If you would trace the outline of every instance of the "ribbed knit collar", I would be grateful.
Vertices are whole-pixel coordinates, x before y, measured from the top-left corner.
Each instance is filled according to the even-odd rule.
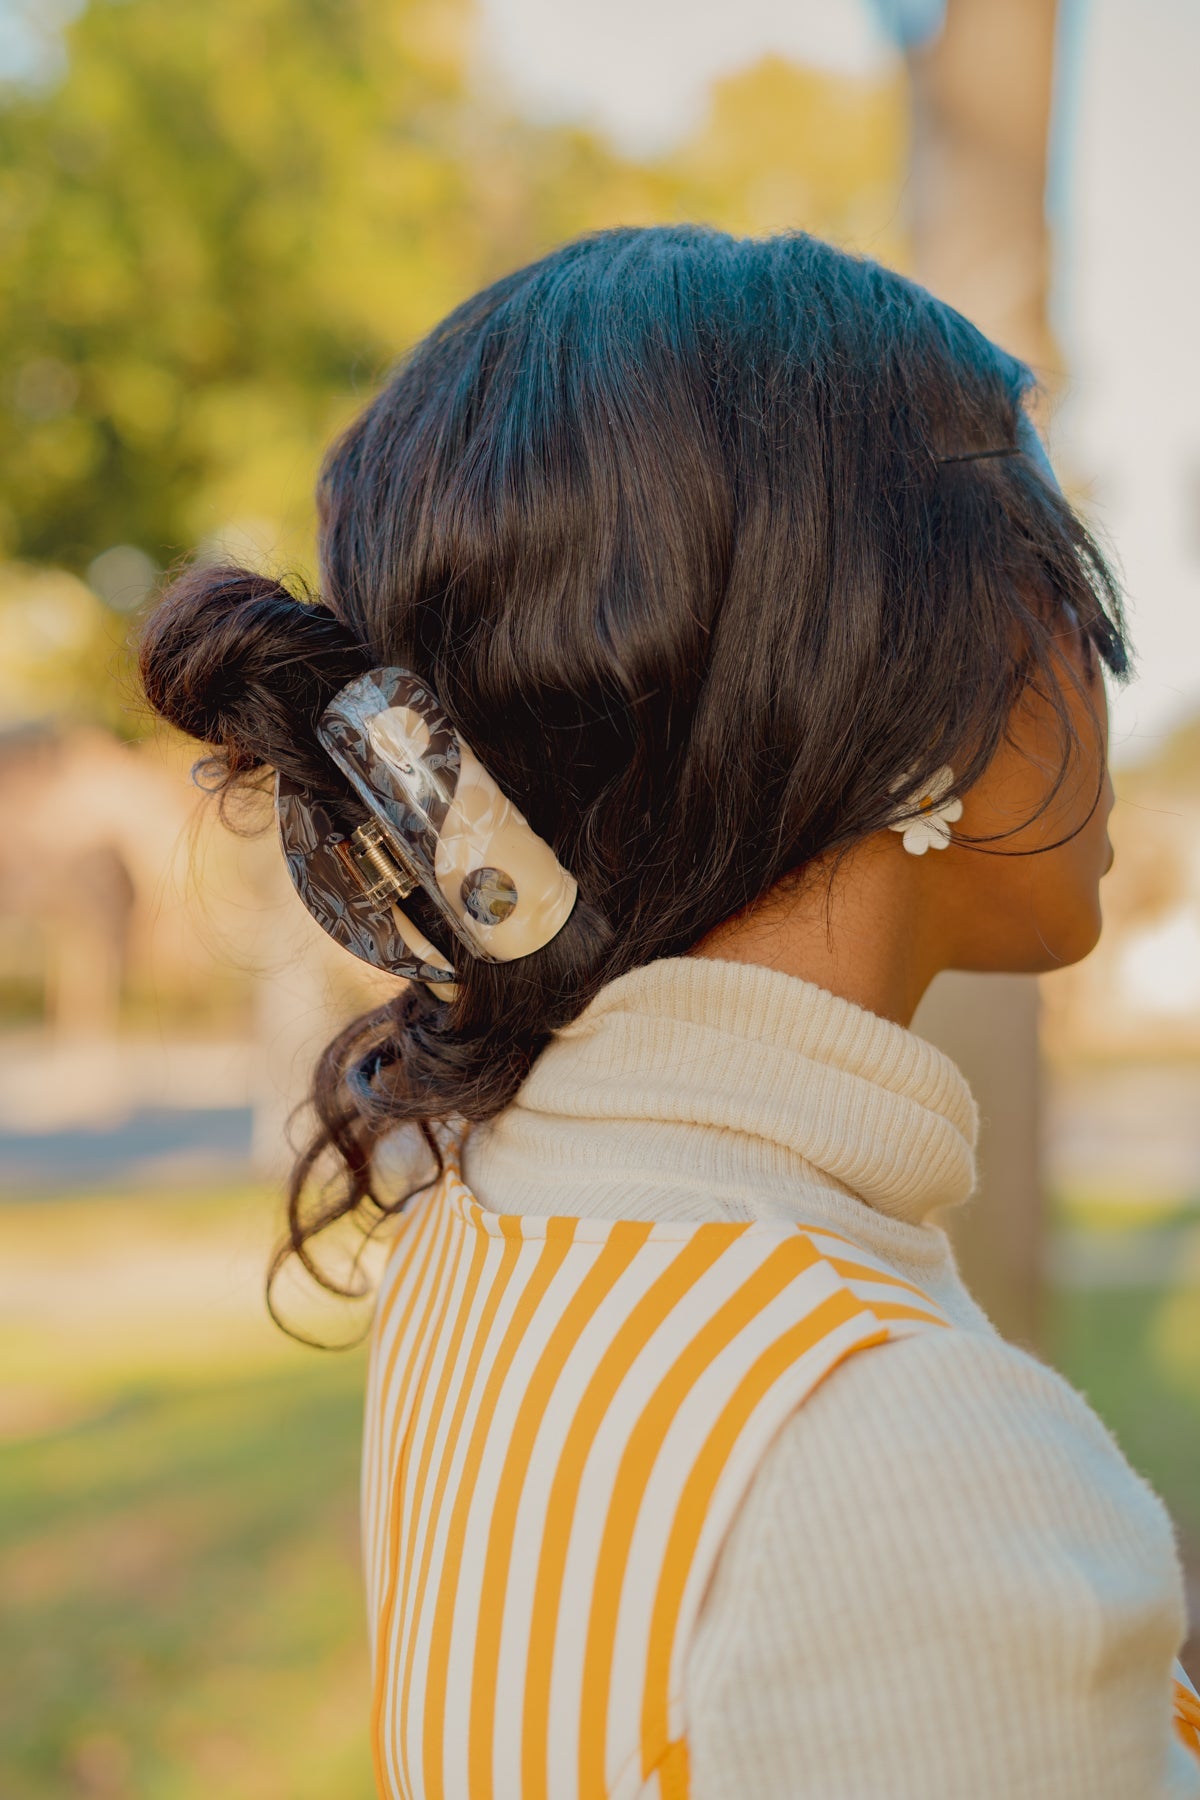
[[[691,1178],[775,1190],[816,1183],[853,1195],[892,1219],[919,1226],[933,1210],[963,1201],[973,1189],[977,1114],[969,1088],[954,1063],[926,1040],[804,980],[761,965],[689,956],[658,960],[614,979],[546,1046],[511,1107],[489,1128],[525,1155],[551,1156],[563,1177],[585,1156],[595,1175],[597,1143],[612,1143],[620,1164],[650,1149],[657,1163],[666,1144],[672,1167]],[[587,1129],[586,1122],[625,1122],[622,1131]]]

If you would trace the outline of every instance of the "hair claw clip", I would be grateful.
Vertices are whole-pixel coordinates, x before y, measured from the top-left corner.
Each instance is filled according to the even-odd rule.
[[[429,897],[451,935],[467,953],[484,961],[515,960],[543,946],[563,927],[575,903],[577,884],[451,726],[427,684],[409,671],[389,666],[371,671],[340,690],[323,712],[316,734],[362,804],[364,818],[316,799],[290,780],[277,777],[277,812],[285,856],[296,888],[316,918],[346,949],[379,967],[426,982],[445,999],[454,997],[454,975],[448,958],[423,936],[399,905],[419,885]]]
[[[455,974],[442,952],[429,942],[397,904],[417,884],[396,867],[381,867],[387,852],[371,841],[372,825],[350,823],[325,801],[317,799],[289,777],[276,774],[276,814],[287,867],[297,893],[317,922],[344,948],[359,958],[400,977],[424,981],[444,1000],[455,998]]]

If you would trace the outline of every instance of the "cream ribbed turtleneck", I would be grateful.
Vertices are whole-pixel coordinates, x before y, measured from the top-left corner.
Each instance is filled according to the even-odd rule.
[[[836,1228],[926,1290],[959,1329],[913,1337],[849,1359],[799,1410],[766,1456],[723,1549],[690,1650],[686,1694],[693,1800],[1160,1800],[1200,1796],[1200,1768],[1173,1735],[1169,1719],[1169,1669],[1184,1633],[1182,1585],[1169,1519],[1084,1400],[1049,1368],[1001,1339],[963,1286],[937,1212],[965,1200],[973,1187],[974,1103],[959,1072],[919,1037],[792,976],[760,966],[686,956],[661,960],[613,980],[542,1053],[512,1106],[466,1138],[462,1174],[483,1204],[498,1211],[663,1219],[784,1218]]]
[[[962,1076],[943,1054],[913,1034],[801,980],[764,966],[684,956],[651,963],[612,982],[546,1048],[496,1135],[496,1146],[510,1142],[552,1156],[569,1181],[595,1171],[594,1123],[620,1120],[622,1149],[660,1169],[686,1170],[697,1182],[744,1186],[753,1212],[763,1191],[779,1197],[812,1185],[854,1193],[880,1212],[919,1225],[933,1208],[965,1199],[972,1185],[975,1108]]]

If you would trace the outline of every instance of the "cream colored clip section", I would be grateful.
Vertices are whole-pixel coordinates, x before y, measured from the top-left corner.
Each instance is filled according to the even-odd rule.
[[[543,946],[560,930],[572,911],[578,891],[576,882],[460,737],[458,778],[437,835],[435,873],[438,887],[460,928],[486,958],[503,962],[520,958]],[[416,789],[414,800],[421,805],[421,784],[431,777],[424,759],[430,734],[419,712],[401,703],[373,715],[366,727],[373,751]]]

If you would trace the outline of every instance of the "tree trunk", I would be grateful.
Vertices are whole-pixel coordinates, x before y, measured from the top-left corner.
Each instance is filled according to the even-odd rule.
[[[1030,363],[1052,397],[1062,366],[1047,321],[1049,246],[1044,202],[1056,25],[1054,0],[948,0],[944,29],[932,43],[910,54],[914,135],[910,206],[916,277],[1009,350]],[[980,1194],[950,1225],[968,1282],[1003,1333],[1034,1345],[1040,1332],[1044,1203],[1040,1167],[1038,1000],[1035,978],[949,974],[937,981],[913,1024],[955,1058],[973,1087],[981,1111]]]

